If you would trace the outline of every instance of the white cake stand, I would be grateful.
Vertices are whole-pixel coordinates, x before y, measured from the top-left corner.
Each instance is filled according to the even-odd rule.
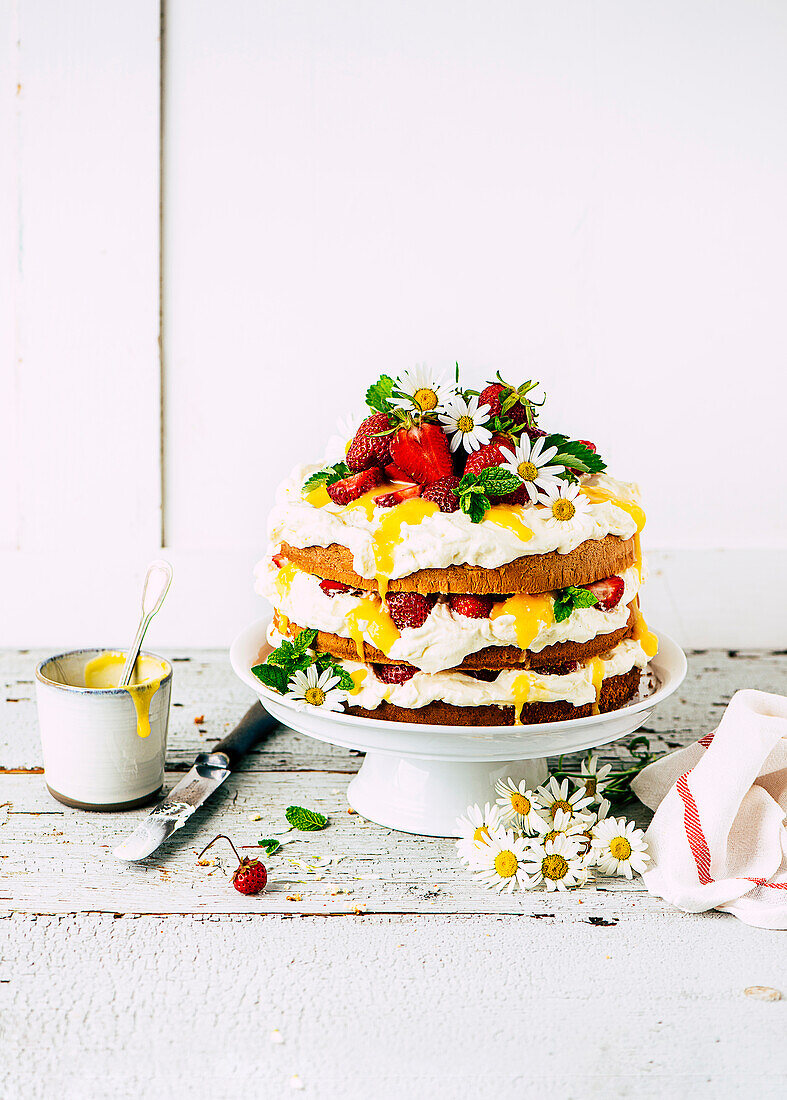
[[[546,757],[569,753],[608,743],[632,733],[646,721],[658,703],[673,693],[684,679],[687,667],[683,651],[668,635],[659,634],[659,650],[642,682],[651,681],[644,695],[620,710],[566,721],[505,727],[425,725],[377,720],[311,708],[298,710],[261,684],[250,671],[266,638],[269,620],[260,619],[241,632],[231,646],[230,659],[235,673],[256,692],[266,709],[284,725],[322,741],[366,752],[365,760],[357,776],[349,784],[348,801],[360,815],[385,826],[410,833],[444,837],[457,836],[456,820],[470,804],[493,801],[494,780],[510,776],[518,782],[525,779],[530,787],[541,783],[547,776]]]

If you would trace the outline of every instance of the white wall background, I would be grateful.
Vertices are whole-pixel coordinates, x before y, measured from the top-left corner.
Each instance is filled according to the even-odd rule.
[[[616,473],[642,482],[650,515],[645,541],[651,552],[650,618],[690,645],[754,646],[787,644],[787,503],[784,490],[787,135],[787,4],[622,0],[564,2],[236,0],[134,0],[16,0],[0,9],[0,371],[0,645],[123,643],[131,628],[143,566],[164,547],[177,578],[150,644],[223,644],[262,608],[250,586],[275,485],[294,462],[314,454],[372,377],[423,361],[442,369],[458,358],[468,376],[541,377],[549,395],[550,423],[596,440]]]

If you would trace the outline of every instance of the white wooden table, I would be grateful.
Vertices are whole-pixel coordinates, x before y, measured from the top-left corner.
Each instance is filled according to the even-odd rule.
[[[299,1092],[312,1097],[519,1097],[544,1092],[556,1098],[783,1096],[787,1083],[787,950],[780,934],[748,928],[727,915],[683,915],[624,880],[608,880],[571,894],[522,893],[502,898],[477,886],[454,858],[453,842],[395,833],[348,812],[345,790],[360,757],[282,729],[263,745],[166,846],[141,865],[118,864],[110,850],[147,811],[93,815],[60,806],[45,790],[37,734],[32,670],[40,654],[30,651],[0,654],[0,804],[0,922],[0,1096],[5,1100],[39,1097],[276,1097]],[[664,751],[712,728],[731,692],[741,685],[784,691],[787,653],[691,653],[689,676],[681,691],[656,712],[647,731]],[[174,782],[199,750],[223,736],[253,701],[220,652],[169,653],[175,664],[168,781]],[[316,834],[287,833],[281,853],[267,860],[271,881],[265,894],[246,899],[228,884],[233,861],[224,847],[210,851],[220,862],[199,867],[195,854],[219,830],[247,852],[259,852],[256,840],[285,830],[284,808],[295,802],[328,814],[330,827]],[[781,988],[786,998],[776,1004],[753,1001],[742,991],[757,984]],[[299,869],[288,860],[333,860],[316,874]]]

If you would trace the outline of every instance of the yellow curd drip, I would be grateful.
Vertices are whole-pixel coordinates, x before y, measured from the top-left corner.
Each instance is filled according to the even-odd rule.
[[[140,656],[137,660],[131,684],[122,689],[129,693],[135,708],[137,723],[137,734],[144,739],[151,733],[149,715],[151,700],[166,673],[166,666],[161,662],[149,657]],[[98,690],[118,687],[126,657],[124,653],[116,651],[107,651],[91,659],[84,668],[85,688]]]
[[[330,498],[324,485],[321,485],[307,493],[305,497],[308,503],[315,507],[322,507],[331,502]]]
[[[416,526],[439,511],[437,504],[417,498],[412,498],[386,511],[373,535],[372,545],[376,568],[376,578],[381,598],[384,599],[387,589],[387,583],[393,571],[395,548],[402,542],[402,526]]]
[[[490,619],[495,619],[503,615],[514,615],[517,641],[520,648],[526,650],[536,637],[542,628],[550,626],[554,621],[554,603],[550,596],[519,593],[499,603],[495,604],[490,614]]]
[[[366,669],[360,669],[350,674],[354,684],[354,686],[348,693],[354,695],[360,692],[362,685],[368,674]]]
[[[649,659],[655,656],[658,651],[658,641],[657,637],[648,627],[638,605],[636,605],[634,612],[634,627],[631,637],[640,644],[643,650]]]
[[[530,698],[531,691],[533,684],[533,679],[530,674],[523,672],[514,679],[512,686],[512,690],[514,697],[514,705],[515,709],[514,724],[521,725],[521,714],[523,706]]]
[[[634,521],[637,529],[634,537],[635,565],[640,583],[642,579],[642,558],[640,534],[646,524],[646,517],[642,507],[632,500],[626,500],[616,496],[609,490],[593,486],[582,486],[581,491],[591,503],[610,503],[628,513]]]
[[[358,604],[346,617],[346,623],[350,636],[355,644],[359,659],[364,662],[364,635],[366,634],[373,645],[387,655],[394,642],[401,636],[384,605],[375,599],[367,598],[360,600]]]
[[[296,565],[291,562],[286,562],[278,571],[274,584],[277,591],[280,597],[284,597],[289,594],[294,578],[298,570]]]
[[[484,522],[490,522],[496,525],[512,531],[521,541],[529,541],[534,533],[522,521],[522,510],[517,506],[501,504],[491,506],[484,517]]]
[[[592,714],[599,714],[599,704],[604,675],[604,663],[599,657],[595,657],[590,660],[591,669],[592,685],[595,692],[595,701],[593,704]]]
[[[393,486],[390,490],[385,486],[378,486],[369,490],[356,500],[344,507],[341,514],[344,514],[356,509],[363,509],[366,514],[366,518],[370,521],[374,518],[375,504],[375,498],[393,490]]]

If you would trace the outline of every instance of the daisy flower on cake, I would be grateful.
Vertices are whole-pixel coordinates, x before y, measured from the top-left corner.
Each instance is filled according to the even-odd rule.
[[[554,823],[557,813],[561,810],[573,819],[577,818],[584,823],[589,820],[589,815],[585,811],[591,806],[592,798],[586,795],[581,787],[569,794],[569,780],[564,778],[560,783],[554,776],[550,776],[549,781],[537,789],[535,796],[538,800],[540,806]]]
[[[495,790],[498,795],[497,802],[501,819],[504,825],[517,827],[531,834],[542,834],[549,826],[538,813],[539,802],[532,791],[528,790],[524,780],[517,784],[509,777],[505,781],[499,780],[495,783]]]
[[[599,822],[593,829],[592,849],[597,867],[606,875],[622,875],[631,880],[634,871],[642,874],[646,870],[650,858],[643,830],[637,828],[633,822],[620,818],[608,818]]]
[[[499,831],[501,827],[501,819],[497,806],[486,803],[482,811],[477,804],[467,807],[466,816],[457,819],[457,826],[460,832],[460,836],[456,843],[457,850],[461,859],[468,864],[476,862],[479,853],[490,841],[492,834]]]
[[[492,834],[488,844],[479,850],[477,858],[473,860],[474,874],[486,887],[496,889],[501,892],[512,892],[518,886],[524,889],[529,888],[529,881],[524,869],[525,862],[528,858],[527,842],[510,830],[501,830]]]
[[[564,529],[568,525],[574,525],[590,514],[590,502],[586,496],[580,492],[580,486],[576,483],[557,480],[539,493],[539,503],[547,508],[550,514],[546,522],[550,528]]]
[[[562,833],[540,844],[531,845],[525,865],[525,871],[532,887],[544,883],[548,891],[565,890],[571,887],[585,884],[588,876],[576,839]]]
[[[288,692],[283,696],[285,700],[295,704],[296,709],[303,709],[306,705],[334,711],[344,710],[342,705],[346,694],[336,688],[341,679],[329,668],[320,673],[315,665],[311,665],[305,672],[300,670],[294,672],[288,683]]]
[[[546,492],[550,486],[559,487],[558,474],[563,472],[564,467],[560,465],[550,465],[551,461],[559,451],[555,446],[544,448],[544,438],[538,437],[533,441],[524,434],[514,450],[501,446],[501,453],[504,457],[503,467],[521,479],[530,503],[537,503],[540,492]]]
[[[490,441],[492,433],[485,425],[490,421],[490,409],[488,405],[479,405],[479,397],[473,396],[467,401],[462,395],[456,395],[439,419],[446,432],[450,437],[450,452],[456,452],[460,446],[468,453],[475,451]]]
[[[435,375],[423,364],[417,364],[414,369],[402,373],[395,381],[390,399],[390,405],[395,408],[410,410],[414,409],[421,413],[439,413],[444,411],[455,395],[455,385],[446,382],[443,374]]]

